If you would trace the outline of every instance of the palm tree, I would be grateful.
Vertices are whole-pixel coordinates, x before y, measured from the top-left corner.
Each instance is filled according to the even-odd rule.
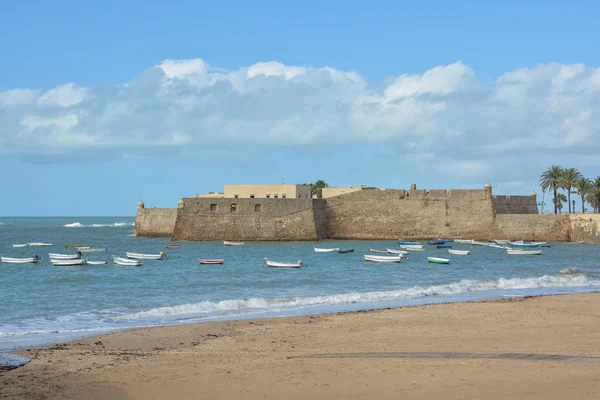
[[[328,187],[328,184],[323,180],[318,180],[311,184],[311,189],[313,197],[315,195],[319,198],[323,197],[322,196],[322,189]]]
[[[568,196],[568,209],[570,214],[572,212],[571,207],[571,201],[570,197],[572,188],[577,180],[583,177],[581,173],[575,168],[568,168],[563,170],[562,177],[560,184],[567,192]]]
[[[554,200],[555,208],[560,212],[558,213],[562,214],[563,203],[568,200],[567,199],[566,196],[562,193],[558,193]]]
[[[600,211],[600,176],[599,176],[593,181],[592,182],[592,188],[587,201],[591,203],[597,213]]]
[[[591,180],[587,178],[580,178],[575,182],[574,189],[576,189],[575,193],[581,195],[581,212],[585,214],[585,200],[587,196],[591,193],[593,188],[593,184]]]
[[[540,181],[541,188],[543,192],[551,188],[553,191],[554,197],[553,195],[554,211],[556,215],[558,213],[557,200],[557,190],[560,186],[560,184],[562,177],[562,173],[563,169],[557,165],[553,165],[541,175]]]

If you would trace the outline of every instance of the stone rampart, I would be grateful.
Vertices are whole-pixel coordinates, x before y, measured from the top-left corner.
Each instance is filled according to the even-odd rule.
[[[134,230],[134,236],[153,237],[171,237],[173,233],[175,223],[177,215],[177,208],[138,208]]]
[[[600,244],[600,214],[570,214],[571,241],[575,242],[582,241],[585,243]]]
[[[536,196],[533,195],[527,196],[495,195],[494,198],[494,205],[496,214],[538,214],[538,210],[536,202]]]
[[[493,239],[505,239],[531,241],[571,241],[571,236],[570,221],[568,215],[540,214],[531,215],[521,214],[498,214],[495,218],[494,228],[491,235]]]
[[[185,198],[180,201],[172,240],[193,240],[197,241],[228,240],[241,241],[245,240],[266,241],[317,240],[320,234],[319,229],[324,229],[321,221],[317,223],[315,217],[315,211],[322,212],[323,201],[310,199],[209,199]]]

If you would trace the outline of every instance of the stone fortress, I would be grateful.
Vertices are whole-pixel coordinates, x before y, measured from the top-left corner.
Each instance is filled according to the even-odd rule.
[[[204,241],[223,240],[248,241],[281,241],[335,239],[373,240],[457,238],[486,240],[495,239],[599,242],[600,238],[600,216],[595,214],[571,214],[559,215],[538,213],[535,192],[528,196],[492,195],[492,185],[488,184],[482,189],[418,190],[413,183],[410,190],[384,189],[362,186],[324,188],[319,198],[314,198],[308,185],[275,184],[271,185],[225,185],[223,193],[211,193],[179,200],[177,208],[146,208],[141,200],[138,204],[134,234],[143,237],[169,237],[173,240]]]

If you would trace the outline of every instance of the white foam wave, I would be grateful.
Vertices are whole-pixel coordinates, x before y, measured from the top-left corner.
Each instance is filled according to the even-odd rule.
[[[383,291],[360,293],[356,292],[321,296],[292,298],[288,299],[266,299],[258,298],[225,300],[216,302],[206,301],[190,304],[185,304],[169,307],[162,307],[140,312],[114,317],[113,320],[131,320],[191,314],[206,314],[230,311],[301,308],[315,306],[329,306],[356,303],[368,303],[385,301],[404,300],[433,296],[456,295],[465,293],[498,290],[533,289],[540,288],[559,288],[600,286],[600,280],[591,280],[581,274],[571,275],[561,276],[545,276],[534,278],[518,278],[490,280],[465,280],[449,284],[424,287],[416,286],[408,289],[393,291]]]
[[[566,268],[560,271],[559,273],[565,275],[570,275],[581,274],[581,272],[578,268],[574,267],[569,267],[571,268]]]
[[[86,225],[80,223],[80,222],[76,222],[74,223],[62,225],[65,227],[72,228],[91,227],[95,228],[102,227],[120,227],[133,226],[136,224],[133,222],[119,222],[103,224],[96,224]]]

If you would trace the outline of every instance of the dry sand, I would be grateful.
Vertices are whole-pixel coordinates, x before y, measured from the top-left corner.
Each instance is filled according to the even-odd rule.
[[[53,398],[84,399],[475,399],[582,399],[600,399],[600,293],[448,304],[316,316],[213,323],[136,330],[105,335],[41,350],[30,350],[21,353],[33,359],[27,366],[0,374],[0,398],[36,399]],[[501,359],[490,357],[490,353],[542,354],[592,357],[585,359]],[[362,353],[338,358],[305,358],[305,354]],[[482,358],[451,358],[452,354],[435,354],[440,352],[488,354]],[[388,352],[423,352],[405,358]]]

